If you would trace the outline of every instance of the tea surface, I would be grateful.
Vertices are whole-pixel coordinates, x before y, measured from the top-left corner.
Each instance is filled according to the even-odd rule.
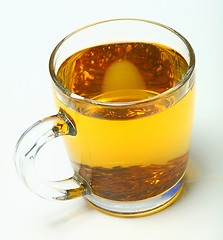
[[[108,102],[121,102],[141,100],[161,93],[171,88],[181,80],[187,70],[188,66],[184,58],[174,50],[158,44],[142,43],[136,43],[121,43],[98,46],[83,50],[70,56],[59,68],[57,75],[63,86],[73,93],[88,98]]]

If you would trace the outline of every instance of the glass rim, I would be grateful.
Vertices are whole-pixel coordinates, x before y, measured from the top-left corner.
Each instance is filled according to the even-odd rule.
[[[185,37],[175,30],[163,24],[148,20],[132,18],[120,18],[114,19],[106,20],[87,25],[83,27],[76,30],[69,34],[57,44],[52,53],[50,57],[49,64],[49,69],[51,77],[55,86],[61,90],[66,96],[71,98],[71,99],[95,105],[107,107],[106,106],[112,107],[112,106],[116,107],[120,106],[130,106],[147,103],[148,102],[152,102],[171,95],[183,86],[190,80],[194,72],[195,66],[195,54],[193,49],[191,45]],[[171,88],[153,97],[135,101],[123,102],[103,102],[80,96],[80,95],[73,93],[64,87],[59,80],[54,70],[54,60],[57,53],[60,47],[64,42],[77,33],[83,30],[99,24],[115,21],[123,21],[121,20],[128,21],[139,21],[144,22],[161,27],[171,32],[177,36],[184,43],[188,50],[189,54],[190,60],[188,64],[188,68],[185,74],[181,80],[175,85]]]

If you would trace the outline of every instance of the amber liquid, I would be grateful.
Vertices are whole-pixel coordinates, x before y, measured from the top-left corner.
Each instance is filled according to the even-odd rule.
[[[95,108],[93,103],[91,107],[77,107],[73,110],[75,104],[65,106],[55,96],[56,107],[64,109],[74,121],[77,128],[77,135],[73,137],[67,137],[65,140],[68,153],[75,170],[90,184],[94,194],[107,199],[119,201],[136,201],[154,197],[166,191],[176,184],[183,176],[186,169],[191,137],[193,117],[194,95],[193,83],[184,97],[175,103],[173,94],[172,104],[164,101],[159,104],[149,105],[144,105],[137,107],[114,108],[104,107]],[[138,43],[120,43],[93,47],[74,54],[64,61],[58,70],[57,77],[69,91],[80,96],[102,102],[110,102],[117,103],[138,101],[158,95],[173,87],[181,80],[188,68],[187,63],[183,57],[174,50],[158,44]]]

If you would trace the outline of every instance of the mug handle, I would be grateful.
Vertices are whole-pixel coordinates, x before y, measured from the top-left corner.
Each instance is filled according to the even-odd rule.
[[[75,136],[77,133],[75,125],[67,116],[64,111],[60,109],[58,114],[45,118],[39,121],[33,125],[28,129],[24,133],[17,142],[14,154],[14,160],[17,171],[20,177],[27,187],[32,191],[41,197],[45,199],[52,200],[67,200],[90,194],[91,189],[86,181],[80,176],[75,173],[73,176],[67,179],[59,181],[46,181],[41,179],[38,175],[35,166],[36,157],[38,152],[46,143],[55,138],[66,135]],[[72,189],[68,189],[69,182],[74,182],[78,183],[79,187]]]

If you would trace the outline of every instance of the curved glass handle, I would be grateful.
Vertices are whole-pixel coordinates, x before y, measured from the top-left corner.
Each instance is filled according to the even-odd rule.
[[[86,195],[90,193],[90,188],[85,180],[80,177],[81,176],[74,174],[71,178],[60,181],[51,182],[40,179],[36,171],[35,164],[36,156],[38,152],[46,143],[55,138],[61,136],[67,135],[76,136],[76,128],[74,124],[69,119],[61,109],[57,115],[52,116],[39,121],[30,127],[20,138],[16,146],[14,155],[14,159],[17,171],[20,177],[29,189],[41,197],[50,200],[66,200],[75,198]],[[68,189],[69,183],[74,181],[78,183],[79,187],[74,189]]]

